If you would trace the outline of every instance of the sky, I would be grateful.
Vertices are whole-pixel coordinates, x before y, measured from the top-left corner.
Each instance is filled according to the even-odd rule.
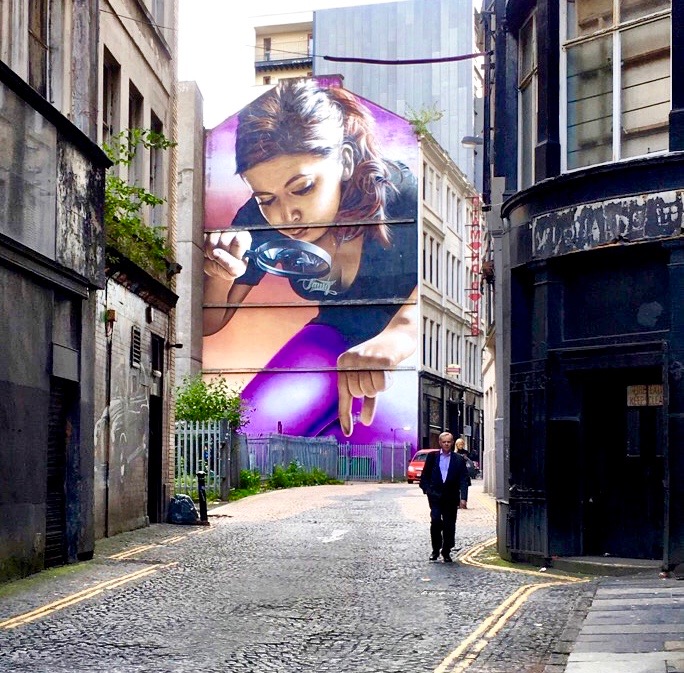
[[[285,0],[187,0],[179,0],[179,81],[195,81],[203,97],[204,105],[204,128],[212,128],[242,108],[254,97],[254,91],[249,89],[254,83],[254,32],[252,28],[254,17],[275,14],[293,13],[307,12],[314,9],[384,3],[392,0]]]

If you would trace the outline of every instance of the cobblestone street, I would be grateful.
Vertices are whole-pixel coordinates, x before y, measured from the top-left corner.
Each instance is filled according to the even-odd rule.
[[[545,577],[471,566],[464,562],[429,564],[428,510],[425,498],[415,484],[350,484],[269,492],[212,510],[210,527],[156,526],[100,541],[94,561],[4,586],[0,601],[0,671],[53,673],[98,670],[110,673],[210,671],[233,673],[299,672],[386,673],[468,671],[472,673],[539,673],[554,662],[556,647],[569,620],[591,584],[563,584],[537,590],[475,648],[458,650],[501,604],[524,586],[548,581]],[[471,489],[470,509],[460,512],[457,527],[459,554],[494,535],[493,505],[477,481]]]

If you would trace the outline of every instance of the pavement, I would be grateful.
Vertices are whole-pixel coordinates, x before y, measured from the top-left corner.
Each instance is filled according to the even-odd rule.
[[[596,590],[587,607],[586,615],[569,647],[565,673],[684,673],[684,582],[671,577],[662,579],[657,572],[649,571],[622,577],[601,578],[596,584]]]

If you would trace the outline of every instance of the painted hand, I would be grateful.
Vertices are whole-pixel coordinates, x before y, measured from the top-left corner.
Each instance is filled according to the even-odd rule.
[[[244,274],[248,264],[242,259],[251,245],[252,237],[248,231],[225,231],[223,232],[210,232],[205,234],[204,247],[204,271],[208,276],[228,281],[232,281]]]
[[[338,388],[339,404],[338,409],[341,429],[346,436],[351,436],[353,429],[352,406],[354,398],[363,398],[360,420],[363,425],[370,425],[374,418],[378,394],[386,390],[392,385],[391,370],[396,364],[388,351],[386,342],[379,336],[364,342],[341,354],[337,360],[338,372]]]

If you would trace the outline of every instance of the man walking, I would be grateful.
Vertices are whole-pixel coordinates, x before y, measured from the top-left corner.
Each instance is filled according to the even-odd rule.
[[[445,563],[453,562],[450,553],[455,543],[455,526],[459,505],[466,509],[469,478],[466,463],[462,456],[453,452],[454,440],[452,433],[442,432],[439,437],[440,451],[428,454],[420,480],[420,488],[427,495],[430,508],[430,531],[432,547],[431,561],[436,561],[441,553]]]

